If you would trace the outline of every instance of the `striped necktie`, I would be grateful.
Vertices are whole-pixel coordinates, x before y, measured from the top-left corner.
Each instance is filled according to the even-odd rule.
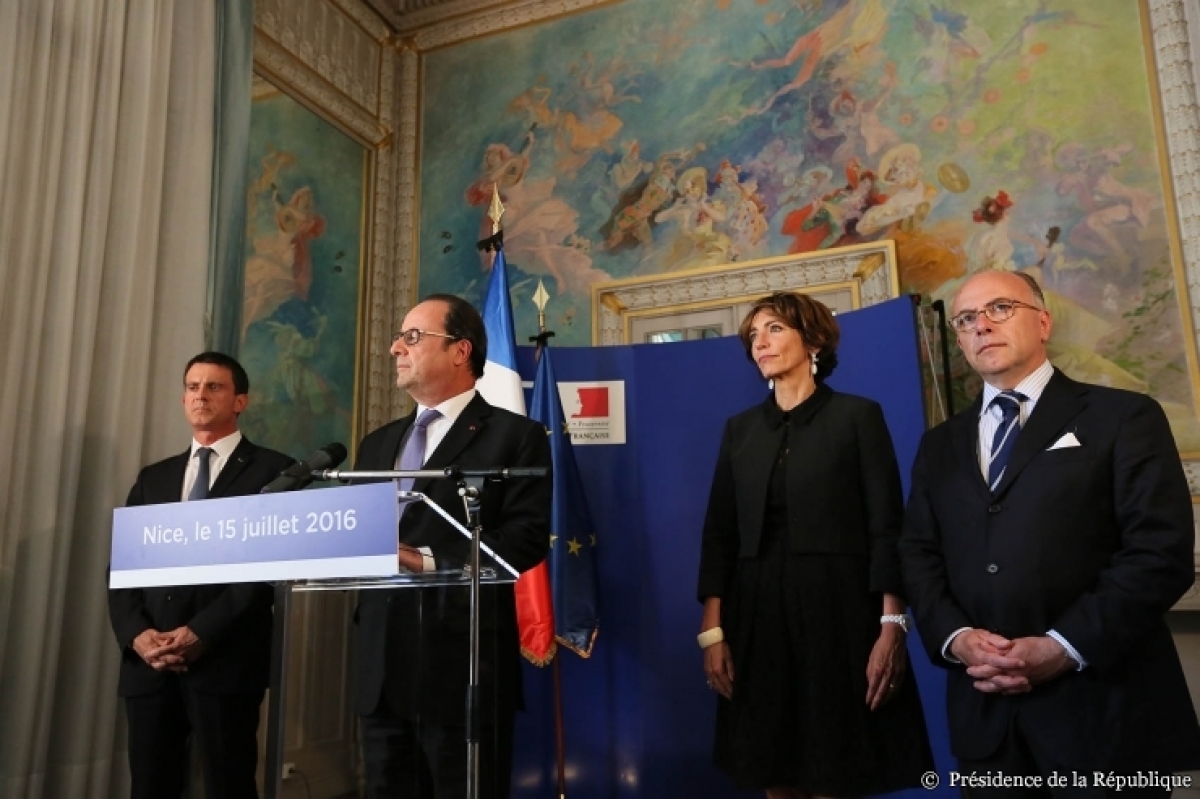
[[[1003,414],[1001,422],[994,435],[989,455],[988,482],[990,490],[995,491],[1002,478],[1021,428],[1020,423],[1020,403],[1027,400],[1027,396],[1015,391],[1003,391],[992,399],[991,406],[998,406]]]

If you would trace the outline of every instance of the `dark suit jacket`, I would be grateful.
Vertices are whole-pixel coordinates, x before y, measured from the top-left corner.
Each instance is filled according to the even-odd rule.
[[[251,693],[263,690],[268,685],[271,645],[273,588],[265,583],[224,584],[109,590],[110,620],[122,653],[118,692],[122,696],[133,696],[159,690],[169,673],[154,671],[130,646],[137,635],[150,627],[164,632],[186,625],[198,636],[206,649],[181,677],[195,690],[213,693]],[[209,491],[212,498],[253,495],[295,461],[279,452],[257,446],[243,437]],[[190,451],[185,452],[143,468],[129,494],[126,506],[179,502]]]
[[[1193,582],[1193,514],[1187,484],[1166,418],[1156,401],[1139,394],[1075,382],[1056,370],[1016,441],[1002,484],[989,493],[978,462],[979,403],[925,434],[913,468],[913,482],[901,547],[905,580],[924,644],[933,663],[949,668],[948,700],[952,748],[958,758],[979,759],[993,754],[1017,713],[1023,725],[1038,729],[1070,763],[1089,769],[1200,768],[1200,732],[1164,615]],[[984,628],[1009,638],[1042,635],[1054,628],[1082,655],[1088,666],[1014,697],[986,695],[974,689],[965,668],[948,663],[939,652],[948,635],[962,627]],[[1074,433],[1081,446],[1048,449],[1066,433]]]
[[[469,590],[462,585],[447,588],[362,590],[356,616],[356,710],[361,714],[373,713],[385,692],[394,711],[448,723],[462,722],[468,672]],[[476,394],[427,460],[425,468],[438,469],[453,465],[467,468],[551,466],[546,430],[537,422],[492,406]],[[549,548],[552,480],[548,477],[487,482],[482,499],[483,540],[513,567],[524,572],[541,562]],[[485,712],[508,713],[520,706],[519,647],[512,586],[485,587],[481,602],[482,655],[481,690],[483,698],[496,697],[498,705],[485,704]],[[469,541],[421,502],[407,508],[398,531],[401,543],[431,547],[440,569],[460,567],[468,560]],[[414,420],[415,413],[372,432],[361,442],[356,469],[393,469],[404,437]],[[417,480],[412,489],[427,495],[465,525],[465,514],[455,481],[426,479]]]
[[[789,527],[791,552],[855,555],[870,559],[870,585],[873,592],[903,593],[896,544],[904,508],[896,455],[880,406],[869,399],[835,392],[824,385],[795,411],[791,422],[787,476],[789,495],[805,497],[803,513],[791,517]],[[784,434],[783,414],[770,396],[765,403],[730,418],[725,427],[704,526],[698,594],[701,601],[710,596],[723,596],[736,567],[737,557],[756,557],[763,527],[770,477]]]

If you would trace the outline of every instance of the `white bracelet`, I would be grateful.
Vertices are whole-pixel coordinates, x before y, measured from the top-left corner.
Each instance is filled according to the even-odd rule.
[[[905,614],[885,614],[880,617],[880,624],[893,623],[899,625],[906,634],[909,630],[909,617]]]
[[[700,633],[696,638],[701,649],[705,649],[717,643],[724,641],[724,635],[721,627],[714,627]]]

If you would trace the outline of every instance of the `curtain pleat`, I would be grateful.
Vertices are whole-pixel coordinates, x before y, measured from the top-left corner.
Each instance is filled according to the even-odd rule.
[[[212,162],[215,0],[0,0],[0,454],[0,679],[0,797],[102,797],[128,795],[122,710],[115,693],[118,652],[108,625],[105,582],[112,508],[121,504],[141,465],[185,448],[189,436],[179,408],[183,363],[202,348]]]

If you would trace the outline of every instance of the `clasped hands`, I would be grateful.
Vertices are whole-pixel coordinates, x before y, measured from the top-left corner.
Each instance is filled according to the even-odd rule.
[[[189,665],[199,657],[203,649],[203,643],[188,626],[182,626],[168,632],[162,632],[149,628],[138,635],[132,643],[132,649],[148,664],[157,671],[167,670],[179,673],[186,672]]]
[[[954,638],[949,648],[952,655],[967,666],[967,673],[975,679],[974,688],[985,693],[1012,695],[1030,692],[1034,686],[1051,680],[1072,669],[1076,664],[1059,642],[1050,636],[1037,636],[1009,639],[982,629],[975,628],[964,631]]]

